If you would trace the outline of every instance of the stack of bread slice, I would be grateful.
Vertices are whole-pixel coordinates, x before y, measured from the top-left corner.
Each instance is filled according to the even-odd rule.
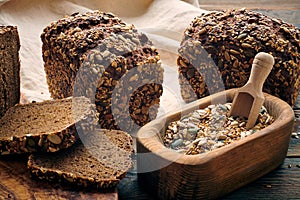
[[[29,156],[28,167],[30,174],[35,178],[62,183],[66,183],[86,188],[94,188],[98,189],[109,188],[114,188],[120,180],[125,177],[126,172],[132,167],[131,154],[133,152],[132,143],[132,139],[130,135],[120,130],[112,130],[102,129],[97,126],[99,118],[96,112],[96,106],[87,97],[68,97],[60,99],[48,100],[41,102],[34,102],[26,104],[19,104],[20,100],[20,79],[19,44],[17,28],[9,26],[0,26],[0,41],[5,41],[5,43],[1,43],[0,55],[2,59],[0,71],[0,108],[0,156],[10,156],[14,154],[22,154]]]

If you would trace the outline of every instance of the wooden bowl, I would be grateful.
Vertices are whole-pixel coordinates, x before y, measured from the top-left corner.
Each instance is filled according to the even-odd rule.
[[[264,175],[278,167],[284,160],[287,152],[294,121],[294,114],[292,108],[285,102],[271,95],[265,94],[266,99],[264,105],[268,111],[275,119],[274,123],[267,127],[247,137],[215,150],[206,153],[195,155],[184,155],[164,146],[162,142],[162,137],[169,122],[179,120],[181,116],[199,108],[204,108],[211,104],[211,100],[221,98],[226,95],[226,102],[231,102],[237,89],[232,89],[199,100],[190,104],[182,110],[159,119],[155,120],[141,128],[138,133],[137,149],[138,153],[137,161],[138,179],[140,184],[144,186],[152,194],[156,194],[158,199],[214,199],[225,195],[243,186]]]

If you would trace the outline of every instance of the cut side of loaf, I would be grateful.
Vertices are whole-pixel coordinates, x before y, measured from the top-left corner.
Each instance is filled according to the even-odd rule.
[[[132,166],[132,162],[130,156],[133,150],[132,147],[132,137],[123,131],[115,130],[96,129],[92,132],[90,132],[88,136],[83,139],[83,142],[79,141],[70,148],[54,153],[38,153],[30,155],[28,163],[28,168],[33,178],[59,183],[75,186],[82,188],[95,189],[102,189],[115,187],[121,179],[125,177],[126,173]]]
[[[70,98],[58,100],[51,100],[37,103],[33,103],[21,105],[20,104],[10,108],[0,120],[0,155],[19,153],[34,152],[54,152],[72,145],[77,140],[78,136],[75,125],[78,122],[83,122],[88,114],[93,111],[89,100],[83,97],[78,97],[76,98]]]
[[[53,98],[64,98],[70,96],[84,96],[94,100],[99,116],[99,121],[102,128],[109,129],[121,129],[127,132],[135,132],[141,126],[147,123],[156,116],[159,103],[159,99],[162,94],[163,70],[161,66],[159,54],[151,42],[145,34],[138,32],[133,25],[127,24],[113,14],[95,11],[83,14],[75,14],[64,18],[52,23],[45,28],[41,36],[42,42],[44,66],[47,78],[49,90]],[[129,109],[124,111],[124,107]]]
[[[0,119],[9,108],[19,103],[20,99],[20,63],[19,56],[20,42],[17,27],[11,26],[0,26]]]

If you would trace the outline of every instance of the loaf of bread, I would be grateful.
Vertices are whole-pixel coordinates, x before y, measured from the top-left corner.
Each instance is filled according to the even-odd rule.
[[[37,103],[33,103],[21,105],[20,104],[10,108],[0,120],[0,155],[15,154],[31,152],[54,152],[70,146],[75,143],[78,138],[76,123],[78,123],[81,128],[88,128],[86,124],[91,123],[84,120],[94,120],[95,122],[94,107],[86,97],[77,97],[75,98],[71,98],[56,100],[51,100]]]
[[[121,129],[128,132],[136,131],[138,127],[144,125],[156,116],[159,103],[159,99],[162,93],[163,70],[160,63],[160,58],[158,53],[144,33],[138,32],[133,25],[128,25],[120,19],[112,14],[96,11],[84,14],[75,14],[59,20],[46,27],[41,35],[44,65],[50,92],[53,98],[64,98],[70,96],[84,96],[89,98],[95,102],[99,116],[99,121],[102,128],[109,129]]]
[[[19,56],[20,42],[17,27],[13,26],[0,26],[0,119],[8,109],[16,104],[20,102],[20,63]]]
[[[254,56],[259,52],[266,52],[272,55],[275,59],[275,64],[264,85],[264,91],[280,98],[292,105],[294,105],[299,90],[300,80],[300,30],[294,26],[279,19],[272,18],[256,12],[242,9],[238,10],[215,11],[196,17],[185,31],[184,35],[179,51],[179,56],[177,61],[179,69],[179,79],[181,87],[181,93],[184,100],[188,102],[208,95],[221,90],[226,89],[243,86],[247,81],[249,76]]]
[[[79,142],[67,149],[55,153],[33,154],[29,157],[28,168],[30,171],[33,178],[54,182],[75,186],[82,188],[97,189],[111,188],[116,186],[120,180],[125,177],[127,171],[131,168],[132,164],[130,156],[133,150],[132,147],[132,138],[125,132],[118,130],[110,130],[96,129],[84,139],[84,143]]]

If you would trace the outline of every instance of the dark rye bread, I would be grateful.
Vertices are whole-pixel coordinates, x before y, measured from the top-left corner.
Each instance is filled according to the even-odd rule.
[[[120,19],[112,14],[95,11],[84,14],[75,14],[64,18],[52,23],[45,28],[41,36],[43,44],[42,48],[43,52],[44,65],[50,92],[53,98],[64,98],[70,96],[85,96],[95,102],[101,127],[107,129],[121,129],[128,132],[133,132],[156,116],[159,103],[159,99],[162,94],[163,70],[160,63],[160,58],[158,53],[145,34],[138,32],[133,25],[128,25]]]
[[[185,31],[179,52],[179,56],[177,61],[179,68],[179,77],[182,97],[188,102],[208,95],[212,92],[222,90],[222,84],[218,84],[216,80],[221,77],[226,89],[243,86],[248,79],[250,72],[254,56],[259,52],[266,52],[271,54],[275,59],[275,64],[264,85],[264,91],[280,98],[292,105],[294,105],[299,90],[300,80],[300,30],[293,25],[285,22],[279,19],[272,18],[256,12],[243,9],[239,10],[215,11],[196,17]]]
[[[33,154],[29,157],[28,168],[33,178],[37,178],[42,180],[46,180],[51,182],[62,183],[62,185],[70,185],[81,188],[96,189],[112,188],[116,186],[120,180],[125,177],[126,173],[132,166],[132,162],[130,156],[133,150],[132,145],[132,140],[131,136],[124,132],[119,130],[113,130],[95,129],[94,132],[89,134],[89,138],[85,138],[84,146],[79,140],[76,144],[69,148],[55,153],[45,153]]]
[[[70,98],[58,100],[51,100],[37,103],[33,103],[15,106],[10,108],[0,120],[0,155],[15,154],[31,152],[54,152],[72,145],[78,138],[75,123],[80,123],[84,124],[84,120],[88,120],[92,119],[88,117],[93,112],[92,106],[87,98],[82,98],[79,97],[75,98]]]
[[[19,103],[20,99],[20,63],[19,56],[20,42],[17,27],[13,26],[0,26],[0,119],[9,108]]]

